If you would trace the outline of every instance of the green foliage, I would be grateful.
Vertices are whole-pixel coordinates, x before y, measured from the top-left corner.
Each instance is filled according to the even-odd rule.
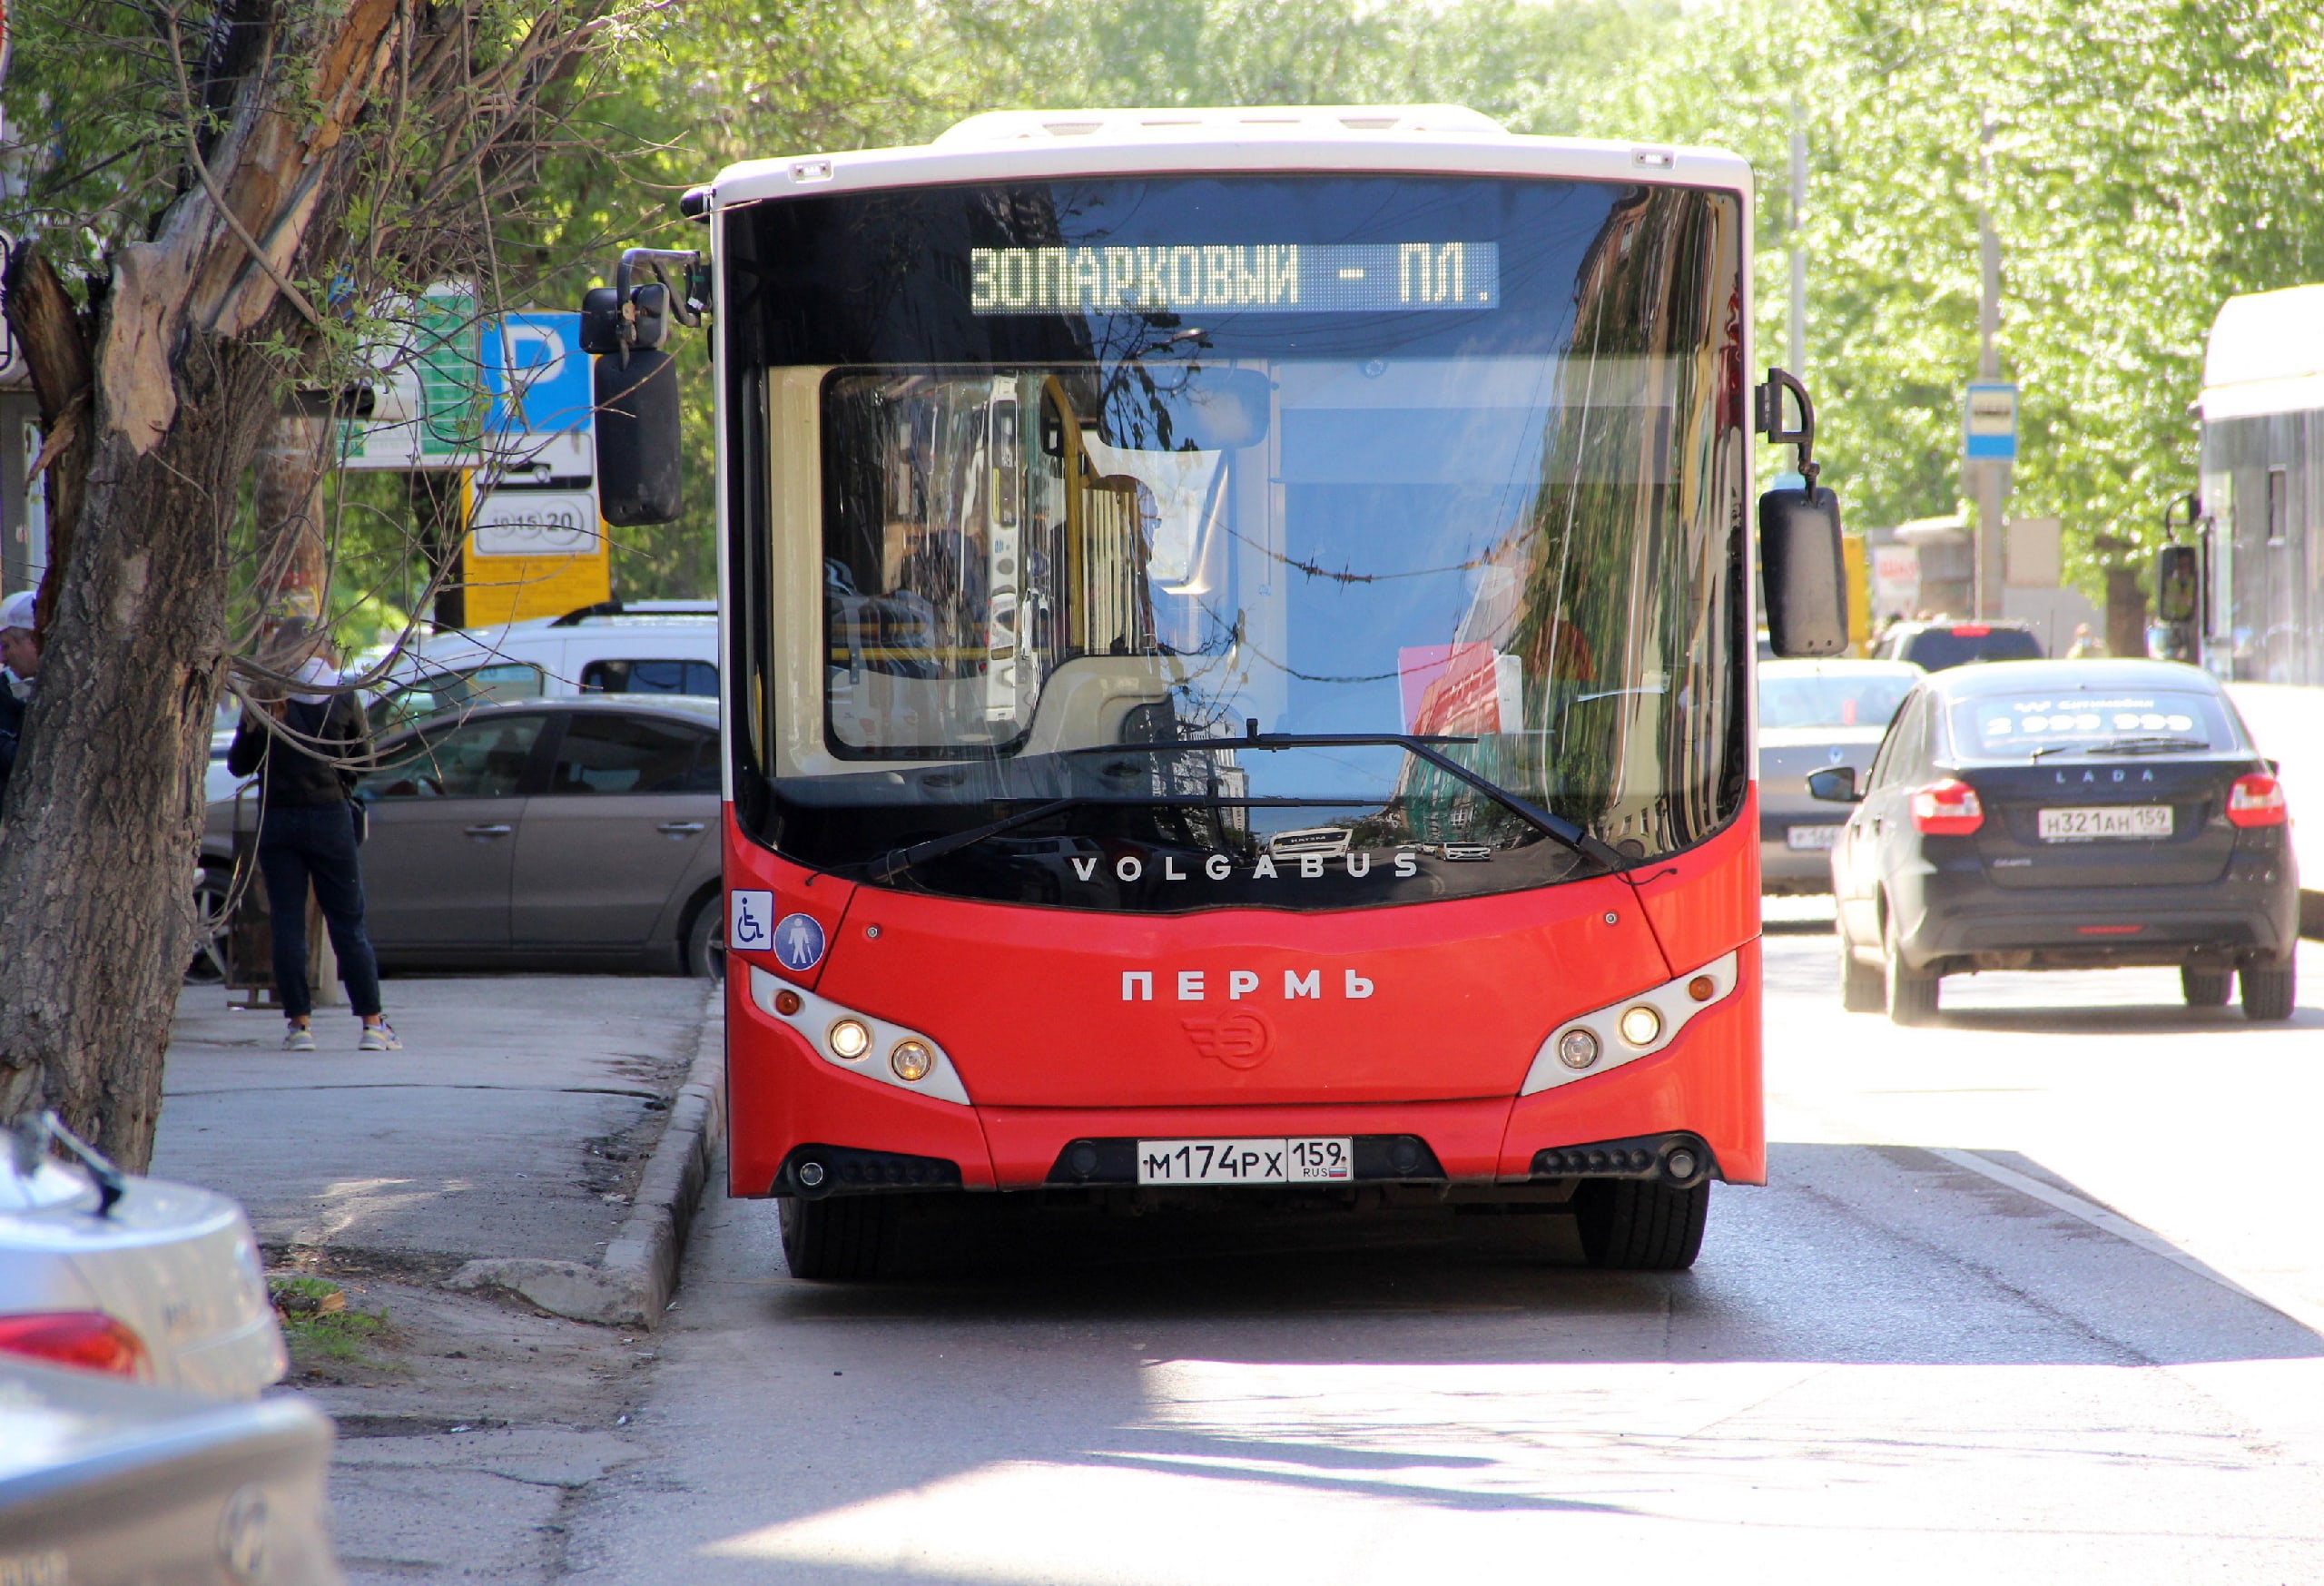
[[[2002,371],[2023,385],[2021,462],[2014,472],[2012,514],[2062,517],[2075,573],[2091,591],[2123,541],[2153,542],[2162,500],[2192,486],[2202,340],[2224,297],[2315,280],[2324,265],[2324,193],[2316,182],[2324,105],[2324,5],[2313,0],[1730,0],[1689,10],[1649,69],[1615,83],[1590,108],[1595,132],[1720,143],[1749,156],[1761,180],[1757,322],[1763,350],[1785,344],[1787,145],[1795,103],[1810,137],[1812,177],[1802,236],[1812,251],[1807,370],[1818,400],[1827,471],[1857,525],[1887,524],[1957,508],[1961,387],[1977,369],[1978,205],[1989,208],[2003,250]]]
[[[1956,510],[1961,389],[1977,364],[1978,207],[1989,210],[2004,250],[2003,369],[2024,386],[2024,447],[2011,510],[2063,517],[2077,572],[2089,585],[2123,538],[2151,542],[2161,501],[2191,484],[2201,341],[2221,299],[2324,275],[2324,0],[1462,0],[1400,9],[1368,0],[1129,0],[1103,7],[1070,0],[695,0],[618,15],[606,48],[576,76],[524,202],[494,230],[504,300],[567,306],[629,245],[692,246],[702,233],[675,214],[676,194],[736,160],[921,141],[976,110],[1029,107],[1447,101],[1472,105],[1527,132],[1709,143],[1738,149],[1760,172],[1757,319],[1763,349],[1781,348],[1785,335],[1787,143],[1796,114],[1810,139],[1812,189],[1798,236],[1812,251],[1807,370],[1820,404],[1827,471],[1860,526]],[[93,259],[135,231],[175,170],[153,38],[130,8],[44,1],[25,8],[8,110],[44,147],[6,219],[34,230],[70,219]],[[615,532],[615,587],[628,596],[708,594],[714,577],[710,368],[700,337],[680,348],[687,399],[687,518],[674,526]],[[418,589],[401,501],[346,488],[372,517],[339,528],[359,566],[352,599],[407,606]]]

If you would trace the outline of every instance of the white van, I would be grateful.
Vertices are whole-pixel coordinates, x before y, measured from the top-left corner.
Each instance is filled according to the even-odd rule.
[[[420,642],[371,698],[369,715],[375,734],[478,704],[599,693],[716,697],[718,691],[716,606],[709,601],[612,601],[551,618],[534,619],[491,629],[445,632]]]

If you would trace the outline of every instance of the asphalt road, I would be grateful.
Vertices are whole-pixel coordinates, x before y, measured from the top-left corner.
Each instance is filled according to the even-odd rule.
[[[707,1207],[650,1396],[627,1433],[649,1456],[596,1483],[568,1513],[567,1578],[594,1582],[932,1581],[1224,1586],[1468,1581],[2324,1582],[2324,1253],[2306,1156],[2324,1108],[2324,951],[2309,949],[2302,1010],[2290,1028],[2182,1009],[2173,975],[2001,976],[1948,985],[1944,1023],[1918,1031],[1839,1011],[1828,935],[1768,938],[1771,1187],[1718,1189],[1702,1261],[1682,1276],[1606,1276],[1578,1267],[1556,1219],[1064,1222],[986,1217],[946,1232],[933,1278],[871,1289],[803,1286],[783,1274],[771,1203]]]

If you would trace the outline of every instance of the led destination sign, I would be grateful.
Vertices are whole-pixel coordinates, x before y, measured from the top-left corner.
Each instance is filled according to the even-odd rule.
[[[1205,245],[1144,247],[972,248],[971,309],[977,315],[1244,309],[1267,312],[1354,313],[1438,310],[1488,310],[1499,305],[1499,244],[1453,241],[1352,245]]]

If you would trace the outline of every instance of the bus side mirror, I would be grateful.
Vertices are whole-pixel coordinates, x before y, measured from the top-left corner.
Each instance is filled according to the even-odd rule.
[[[608,523],[618,527],[673,522],[681,515],[681,413],[675,361],[666,351],[634,349],[626,354],[608,353],[595,359],[594,382],[596,425],[596,458],[600,510]]]
[[[1840,510],[1833,491],[1812,485],[1807,488],[1776,489],[1761,495],[1758,508],[1760,555],[1769,638],[1776,655],[1787,658],[1840,655],[1849,643]]]
[[[2170,625],[2191,625],[2198,617],[2200,578],[2198,548],[2191,545],[2166,545],[2157,551],[2155,582],[2158,621]]]

